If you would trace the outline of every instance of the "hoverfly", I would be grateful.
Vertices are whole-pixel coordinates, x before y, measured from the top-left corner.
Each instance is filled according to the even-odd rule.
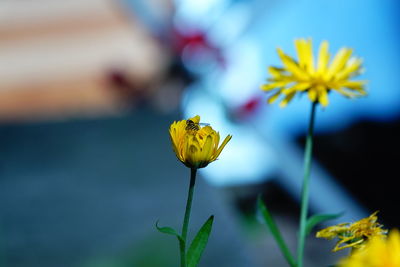
[[[194,121],[190,120],[186,120],[186,126],[185,130],[189,131],[190,130],[196,131],[200,130],[200,126],[207,126],[211,124],[207,123],[195,123]]]

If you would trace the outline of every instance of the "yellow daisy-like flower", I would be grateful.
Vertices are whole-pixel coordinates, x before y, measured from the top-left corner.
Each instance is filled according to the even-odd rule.
[[[348,48],[341,48],[329,65],[330,56],[328,49],[328,41],[323,41],[320,46],[317,62],[315,66],[312,48],[312,43],[311,39],[296,39],[295,44],[298,57],[298,61],[287,55],[279,48],[276,50],[284,66],[281,68],[271,66],[268,70],[272,77],[268,79],[268,83],[261,86],[261,89],[273,93],[268,100],[270,104],[276,101],[281,95],[285,96],[279,105],[284,108],[298,92],[308,92],[309,99],[313,102],[318,102],[323,106],[329,105],[328,94],[331,90],[336,91],[345,96],[351,98],[366,95],[364,89],[365,81],[358,80],[356,81],[350,79],[359,74],[362,70],[362,61],[360,58],[352,57],[352,49]]]
[[[338,266],[341,267],[400,267],[400,235],[399,230],[395,229],[390,231],[388,238],[382,238],[376,237],[370,240],[362,250],[358,250],[353,253],[347,258],[341,261]]]
[[[212,127],[207,125],[203,127],[200,124],[200,116],[195,116],[195,117],[185,120],[178,121],[171,124],[169,131],[173,149],[178,159],[189,168],[201,168],[205,167],[210,163],[216,160],[225,146],[233,136],[228,135],[219,147],[220,136],[219,133],[212,129]]]
[[[385,237],[388,230],[382,229],[382,225],[377,222],[378,217],[375,215],[379,212],[377,211],[367,217],[353,223],[344,223],[337,225],[328,227],[316,233],[316,238],[324,238],[330,240],[336,237],[340,239],[339,240],[333,250],[333,252],[343,249],[351,247],[355,249],[359,249],[365,246],[366,242],[372,238],[377,237]]]

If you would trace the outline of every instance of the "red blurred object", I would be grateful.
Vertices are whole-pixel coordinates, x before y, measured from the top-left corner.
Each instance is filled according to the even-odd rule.
[[[144,84],[140,85],[132,75],[121,69],[112,69],[106,73],[106,78],[110,88],[116,91],[125,104],[128,104],[128,106],[132,106],[138,103],[143,103],[146,97],[146,93],[149,89]]]
[[[220,48],[211,43],[207,37],[207,33],[200,29],[196,29],[194,28],[183,32],[178,29],[174,28],[173,31],[173,49],[177,54],[181,56],[185,48],[189,46],[193,48],[193,51],[203,51],[203,53],[211,54],[215,60],[219,63],[220,66],[225,67],[225,61],[222,53]]]
[[[260,109],[262,100],[263,99],[262,96],[258,95],[256,95],[248,100],[242,105],[238,107],[234,113],[235,113],[235,117],[238,119],[247,119],[252,116],[256,114],[256,112]]]

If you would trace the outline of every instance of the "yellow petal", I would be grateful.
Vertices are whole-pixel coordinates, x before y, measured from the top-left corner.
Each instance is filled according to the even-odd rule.
[[[224,140],[223,142],[216,152],[213,156],[213,160],[216,160],[221,153],[224,148],[229,141],[231,140],[232,136],[230,135],[228,135]]]
[[[203,146],[201,153],[202,153],[201,157],[203,161],[207,161],[210,162],[212,157],[211,156],[212,149],[213,139],[211,135],[210,135],[208,136],[207,136],[206,140]]]
[[[287,77],[287,75],[285,75],[285,71],[284,69],[270,66],[268,69],[268,71],[274,78],[281,79],[283,77]]]
[[[317,97],[317,92],[316,90],[311,88],[311,89],[308,90],[308,95],[309,99],[313,102],[315,102]]]
[[[204,135],[202,136],[211,135],[209,134],[215,133],[215,129],[214,131],[211,126],[208,125],[203,127],[196,133],[199,135]]]
[[[176,155],[180,161],[184,161],[183,154],[183,147],[182,147],[185,141],[185,140],[184,136],[186,132],[184,128],[186,124],[186,120],[181,121],[172,123],[169,130],[170,136],[171,141],[173,149]]]
[[[318,102],[324,107],[326,107],[329,103],[327,90],[319,90],[318,97]]]
[[[285,54],[284,53],[280,48],[277,49],[278,53],[278,54],[286,68],[286,70],[294,74],[297,78],[305,80],[306,79],[309,77],[307,73],[301,69],[295,60],[294,60],[289,56]]]
[[[268,98],[267,103],[269,104],[273,104],[279,97],[281,93],[281,91],[278,91],[278,92],[274,94],[270,97]]]
[[[192,137],[191,142],[187,156],[192,165],[197,167],[201,160],[202,152],[201,153],[201,148],[197,139]]]
[[[395,255],[398,257],[398,261],[400,261],[400,234],[398,230],[396,229],[394,229],[390,231],[390,232],[388,240],[388,246],[390,249],[390,251],[393,256]],[[399,263],[400,265],[400,262],[398,262]]]
[[[344,96],[349,98],[353,98],[357,96],[359,95],[356,93],[354,93],[348,90],[346,90],[342,88],[335,88],[334,90],[338,92]]]
[[[200,117],[201,116],[197,115],[196,116],[189,119],[190,120],[191,120],[195,123],[199,123],[200,121]]]
[[[307,63],[305,49],[304,43],[305,45],[305,40],[303,39],[298,39],[296,40],[295,41],[295,47],[296,49],[300,67],[304,67],[304,69],[307,65]]]
[[[216,132],[213,139],[214,143],[212,149],[212,154],[215,155],[217,151],[220,139],[220,136],[218,132]]]
[[[285,86],[289,83],[291,82],[289,81],[278,81],[280,82],[276,82],[262,85],[261,88],[262,90],[269,91],[277,88],[281,88]]]
[[[319,73],[323,73],[326,71],[328,64],[330,56],[328,51],[328,47],[329,45],[327,41],[323,41],[320,46],[319,51],[317,67],[317,72]]]
[[[315,68],[314,67],[314,60],[312,48],[312,42],[310,38],[309,40],[305,41],[304,46],[304,50],[306,63],[307,69],[310,73],[314,73]]]
[[[292,99],[295,96],[296,92],[297,91],[294,91],[290,93],[280,102],[279,106],[282,108],[286,107],[287,105]]]
[[[350,237],[349,238],[341,240],[342,241],[338,242],[333,250],[333,252],[338,252],[336,251],[342,250],[346,248],[354,247],[364,242],[366,242],[362,239],[358,240],[351,243],[345,244],[347,245],[339,246],[342,244],[348,242],[354,238]]]
[[[331,64],[329,67],[327,75],[327,79],[329,79],[331,78],[344,67],[350,57],[352,53],[352,49],[347,48],[343,48],[339,50],[339,51],[336,55]]]
[[[364,91],[363,89],[366,82],[367,81],[358,80],[360,81],[346,81],[339,84],[343,87],[346,87],[353,90],[360,91]]]
[[[335,80],[342,80],[350,78],[358,74],[361,70],[362,60],[354,57],[350,59],[344,69],[335,75]]]
[[[312,43],[311,39],[307,40],[303,39],[299,39],[295,40],[295,45],[297,52],[299,60],[299,66],[307,70],[308,72],[313,73],[314,71],[314,62],[312,50]]]
[[[307,82],[300,82],[302,83],[298,83],[292,87],[294,88],[298,91],[303,91],[309,89],[311,86],[311,84]]]

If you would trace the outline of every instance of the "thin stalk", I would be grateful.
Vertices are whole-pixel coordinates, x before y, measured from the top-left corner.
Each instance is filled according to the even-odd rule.
[[[271,233],[278,245],[282,253],[287,261],[291,267],[295,267],[297,266],[295,261],[282,236],[280,231],[273,218],[266,206],[263,202],[261,198],[261,196],[259,196],[257,201],[258,205],[258,209],[263,217]]]
[[[305,148],[304,161],[304,172],[302,188],[301,199],[301,204],[300,223],[299,228],[298,251],[297,255],[298,259],[298,267],[303,267],[304,250],[305,246],[306,232],[307,217],[308,213],[309,191],[309,185],[311,165],[313,141],[313,134],[317,102],[314,102],[312,105],[310,118],[308,132],[306,140]]]
[[[180,242],[180,251],[181,263],[181,267],[186,267],[186,243],[188,228],[190,217],[192,203],[193,197],[194,189],[196,178],[197,169],[195,168],[191,168],[191,172],[189,188],[186,206],[185,212],[182,229],[182,232],[181,236],[184,242]]]

